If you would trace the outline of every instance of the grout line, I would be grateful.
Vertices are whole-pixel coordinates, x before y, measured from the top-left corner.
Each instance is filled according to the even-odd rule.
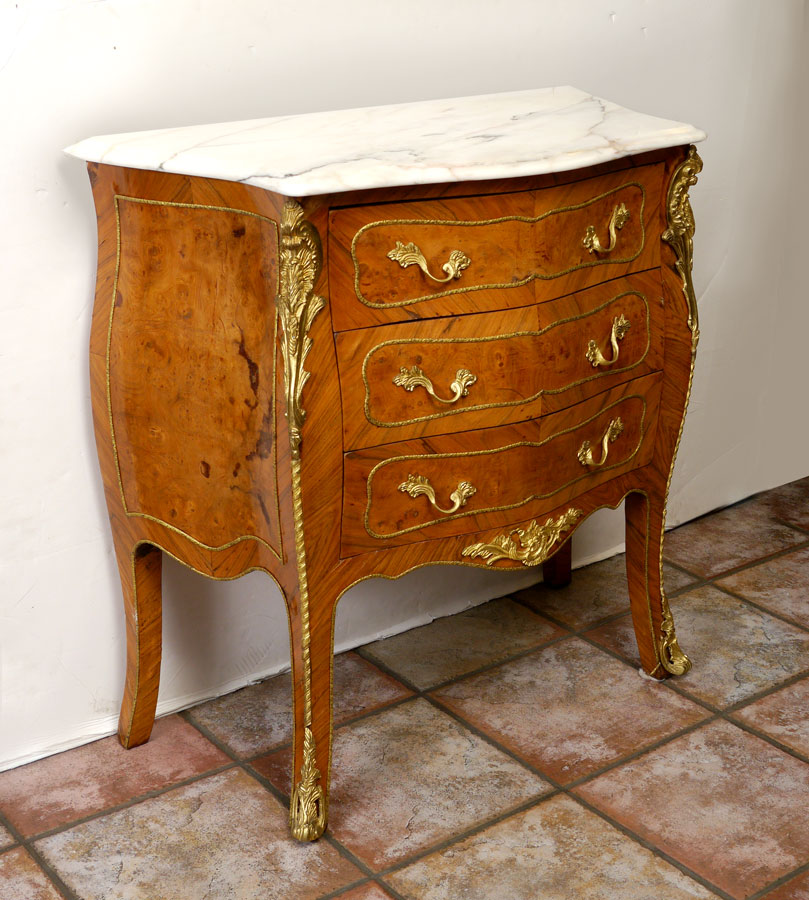
[[[332,847],[346,859],[359,869],[368,879],[374,877],[374,871],[371,866],[355,854],[332,834],[327,824],[326,830],[320,839],[325,838]],[[340,888],[344,891],[347,888]]]
[[[653,752],[668,744],[718,720],[720,716],[711,716],[683,728],[650,744],[636,750],[590,773],[570,782],[562,788],[567,794],[583,784],[590,782],[649,753]]]
[[[699,580],[703,577],[688,569],[680,563],[675,563],[668,560],[664,560],[666,564],[683,574],[689,576],[694,582]],[[665,536],[666,532],[663,537],[663,542],[665,546]]]
[[[17,842],[9,846],[0,852],[0,857],[11,851],[21,849],[29,855],[51,884],[61,895],[64,900],[82,900],[62,880],[58,874],[42,856],[39,850],[32,846],[29,842],[0,810],[0,822]]]
[[[719,711],[724,715],[731,715],[754,703],[775,693],[786,687],[790,687],[809,676],[809,667],[785,679],[733,704],[729,704]]]
[[[33,835],[27,838],[25,843],[30,844],[61,833],[76,827],[106,816],[135,806],[146,800],[153,799],[160,797],[172,791],[195,783],[209,777],[217,775],[235,768],[232,762],[219,767],[199,773],[172,784],[143,793],[129,799],[61,825]]]
[[[487,744],[507,756],[522,767],[527,769],[533,774],[549,784],[553,790],[542,794],[543,798],[564,789],[561,783],[525,759],[520,757],[516,753],[476,726],[464,719],[452,709],[444,704],[437,698],[426,695],[422,698],[429,702],[434,708],[447,715],[481,739]]]
[[[377,884],[393,898],[393,900],[412,900],[412,896],[409,898],[400,893],[387,882],[377,878]]]
[[[204,737],[232,760],[235,767],[240,769],[253,779],[257,781],[287,809],[289,808],[289,798],[268,779],[256,770],[249,761],[240,756],[228,745],[211,732],[207,727],[197,722],[191,714],[191,710],[184,710],[180,715]],[[273,749],[252,757],[253,760],[275,751]]]
[[[362,886],[372,883],[368,878],[361,878],[326,894],[322,895],[318,895],[317,900],[334,900],[343,896],[350,891]]]
[[[773,516],[773,521],[780,525],[790,528],[798,532],[809,536],[809,528],[797,524],[775,516]]]
[[[762,740],[774,747],[774,748],[804,764],[809,765],[809,757],[804,755],[773,737],[758,731],[744,722],[723,716],[721,718],[730,724],[749,734]]]
[[[519,651],[501,659],[495,660],[463,674],[443,681],[422,689],[422,694],[446,688],[457,682],[483,674],[506,664],[519,660],[556,645],[574,636],[574,633],[567,633],[550,639],[544,643]]]
[[[66,884],[63,880],[56,869],[48,862],[38,849],[31,846],[24,847],[52,884],[59,892],[65,900],[83,900],[68,884]]]
[[[14,844],[22,844],[26,840],[23,834],[16,828],[2,811],[0,808],[0,826],[4,826],[11,835],[14,843],[8,847],[4,852],[8,849],[13,849]]]
[[[720,571],[703,576],[706,583],[729,577],[746,570],[768,562],[774,561],[789,554],[809,547],[809,534],[802,530],[798,533],[807,535],[807,539],[770,553]],[[664,562],[674,565],[671,560],[666,557],[664,549]]]
[[[759,602],[752,599],[730,588],[717,584],[711,585],[723,593],[735,599],[739,600],[772,617],[798,628],[802,631],[809,632],[809,626],[791,618],[780,612],[764,606]]]
[[[809,871],[809,861],[799,866],[787,874],[772,882],[767,885],[759,891],[745,900],[760,900],[760,898],[766,899],[766,895],[775,889],[787,883],[791,880]]]
[[[649,851],[655,856],[677,869],[690,878],[712,891],[724,900],[738,900],[679,861],[645,838],[632,831],[618,820],[613,818],[583,798],[575,794],[568,795],[590,812],[595,814],[621,833]]]
[[[349,892],[363,886],[376,884],[375,879],[366,877],[366,878],[359,879],[335,890],[323,895],[318,895],[317,900],[338,900]],[[396,900],[399,900],[399,896],[397,893]]]
[[[460,842],[483,832],[507,819],[525,812],[537,806],[555,796],[559,796],[559,792],[555,791],[550,794],[532,798],[484,821],[479,822],[467,829],[419,850],[409,856],[378,871],[376,877],[382,879],[427,857],[440,852]]]

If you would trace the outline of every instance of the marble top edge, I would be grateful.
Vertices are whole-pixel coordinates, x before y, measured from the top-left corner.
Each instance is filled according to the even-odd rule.
[[[495,179],[567,171],[657,149],[699,142],[706,134],[691,125],[638,113],[569,86],[534,90],[311,113],[306,114],[91,137],[65,149],[67,154],[92,162],[242,182],[290,196],[305,196],[395,186]]]

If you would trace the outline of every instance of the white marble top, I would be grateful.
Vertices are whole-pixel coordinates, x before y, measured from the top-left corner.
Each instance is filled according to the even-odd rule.
[[[444,100],[439,100],[92,137],[65,149],[78,158],[107,164],[216,178],[250,184],[289,196],[304,196],[370,188],[533,175],[575,169],[646,151],[701,141],[706,135],[694,126],[638,113],[567,86]]]

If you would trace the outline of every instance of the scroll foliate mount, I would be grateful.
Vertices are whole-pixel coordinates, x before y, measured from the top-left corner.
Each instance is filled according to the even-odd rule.
[[[302,764],[290,796],[290,826],[293,837],[302,841],[312,841],[321,836],[326,826],[327,801],[316,762],[316,746],[312,726],[312,684],[310,615],[302,507],[300,450],[302,426],[306,415],[302,405],[302,392],[310,373],[304,369],[304,361],[312,346],[309,330],[316,316],[325,307],[325,300],[313,292],[322,264],[321,244],[315,228],[306,220],[300,204],[290,200],[284,204],[281,220],[280,288],[276,303],[282,328],[281,341],[285,375],[286,405],[291,455],[291,486],[299,592],[302,662],[304,689],[304,734]]]

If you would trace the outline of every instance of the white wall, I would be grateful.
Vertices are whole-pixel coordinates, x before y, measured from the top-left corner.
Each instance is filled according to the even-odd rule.
[[[703,333],[692,403],[669,507],[672,524],[809,472],[806,408],[805,339],[809,326],[799,211],[807,207],[805,96],[806,3],[796,0],[409,0],[406,4],[368,0],[18,0],[0,0],[0,177],[2,466],[0,641],[0,769],[113,731],[122,687],[124,647],[119,591],[92,441],[86,356],[95,256],[94,215],[83,165],[60,154],[60,147],[94,134],[569,83],[642,111],[692,122],[708,131],[703,177],[692,193],[698,228],[695,279],[700,301]],[[165,649],[159,711],[168,711],[282,668],[288,661],[287,629],[280,597],[272,582],[256,573],[230,584],[207,582],[167,560],[165,576]],[[395,582],[367,581],[351,591],[341,603],[336,640],[344,648],[502,593],[535,577],[433,568]],[[578,561],[612,553],[623,541],[621,513],[597,513],[576,536]]]

